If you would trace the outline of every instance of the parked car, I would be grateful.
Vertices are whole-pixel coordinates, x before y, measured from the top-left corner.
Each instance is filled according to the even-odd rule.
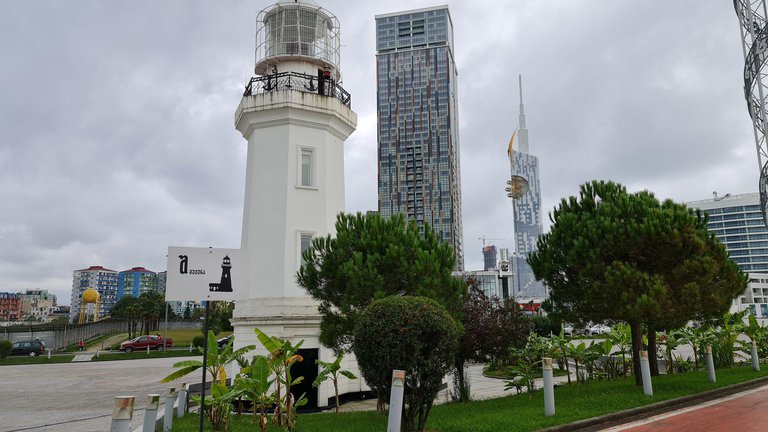
[[[45,343],[39,340],[24,340],[15,342],[12,346],[12,350],[10,355],[26,355],[32,357],[40,355],[45,353],[46,348]]]
[[[218,346],[220,349],[226,347],[226,346],[233,337],[233,335],[231,335],[226,337],[218,339],[217,342]]]
[[[145,336],[140,336],[120,344],[120,350],[129,353],[136,350],[146,350],[149,345],[149,349],[155,349],[158,351],[162,351],[166,348],[171,348],[173,345],[173,339],[169,337],[166,341],[160,335],[143,335]]]
[[[605,334],[609,333],[611,329],[610,328],[609,326],[602,324],[596,324],[591,326],[588,330],[588,334],[591,336]]]
[[[563,328],[563,334],[566,336],[571,336],[571,338],[574,334],[574,326],[571,324],[565,324]]]

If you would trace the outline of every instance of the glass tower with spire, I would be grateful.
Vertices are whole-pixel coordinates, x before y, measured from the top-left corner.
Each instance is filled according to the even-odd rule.
[[[520,101],[519,128],[513,136],[509,146],[508,154],[510,161],[512,179],[521,178],[527,182],[527,190],[518,197],[513,197],[513,215],[515,239],[515,253],[512,260],[513,268],[513,296],[519,299],[542,299],[546,297],[546,291],[544,285],[536,280],[530,267],[526,261],[528,254],[536,250],[536,241],[543,231],[541,213],[541,197],[539,177],[539,159],[530,153],[523,101],[521,77],[519,77]],[[517,136],[518,150],[514,149],[515,136]]]

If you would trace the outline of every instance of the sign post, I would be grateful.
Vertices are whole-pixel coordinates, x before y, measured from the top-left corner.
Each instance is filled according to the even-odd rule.
[[[203,348],[203,357],[201,395],[199,418],[199,431],[204,432],[204,418],[206,386],[207,353],[208,341],[208,326],[210,306],[210,301],[205,301],[205,312],[204,327],[203,331],[204,335]],[[217,378],[212,377],[213,381]]]
[[[204,337],[199,430],[203,432],[205,403],[208,336],[210,305],[211,301],[231,301],[247,298],[249,290],[249,250],[238,249],[178,247],[171,246],[168,250],[166,301],[171,300],[187,301],[192,300],[205,302],[205,316],[203,332]]]

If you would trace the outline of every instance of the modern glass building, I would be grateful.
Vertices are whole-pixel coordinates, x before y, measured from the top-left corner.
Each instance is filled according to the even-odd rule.
[[[715,196],[711,199],[685,203],[688,207],[701,209],[709,215],[708,228],[725,246],[731,259],[749,276],[748,286],[745,292],[734,300],[732,312],[748,309],[760,319],[768,319],[768,229],[765,225],[760,207],[760,197],[758,193],[750,194]]]
[[[377,76],[378,201],[380,213],[386,217],[399,213],[421,226],[429,223],[441,237],[452,245],[457,258],[456,269],[463,270],[464,260],[461,205],[457,100],[457,74],[453,52],[453,31],[451,18],[447,6],[439,6],[376,16]]]
[[[722,197],[715,197],[711,199],[686,203],[688,207],[701,209],[709,214],[708,228],[725,246],[732,260],[746,273],[768,273],[768,229],[765,224],[760,206],[760,198],[758,192],[732,196],[728,194]]]
[[[513,270],[513,296],[519,299],[543,299],[547,295],[545,287],[541,282],[536,281],[532,270],[526,261],[528,254],[536,250],[536,244],[538,237],[543,233],[541,210],[541,196],[539,176],[539,162],[537,157],[529,153],[528,132],[526,125],[522,94],[522,88],[520,79],[519,129],[516,134],[518,141],[518,150],[514,148],[515,134],[510,142],[508,152],[512,177],[522,177],[527,183],[527,191],[518,198],[513,198],[513,217],[515,237],[515,253],[512,258]]]
[[[484,247],[483,246],[484,271],[492,270],[496,270],[498,267],[497,250],[495,245],[489,245]]]

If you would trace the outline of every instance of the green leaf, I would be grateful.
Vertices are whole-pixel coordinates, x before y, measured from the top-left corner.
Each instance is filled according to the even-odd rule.
[[[220,398],[224,395],[228,393],[229,391],[228,387],[219,383],[212,383],[211,388],[211,395],[215,398]]]
[[[347,378],[351,380],[353,380],[357,379],[356,375],[351,372],[352,371],[344,370],[340,370],[339,373]]]
[[[162,379],[160,382],[167,383],[193,372],[201,368],[203,366],[191,366],[185,367],[174,372]]]
[[[267,335],[257,328],[254,328],[254,333],[256,334],[258,339],[264,347],[268,352],[273,353],[277,351],[282,348],[282,344],[278,340]]]
[[[202,367],[202,362],[197,360],[186,360],[184,361],[178,362],[173,364],[173,367],[176,368],[192,366]]]

